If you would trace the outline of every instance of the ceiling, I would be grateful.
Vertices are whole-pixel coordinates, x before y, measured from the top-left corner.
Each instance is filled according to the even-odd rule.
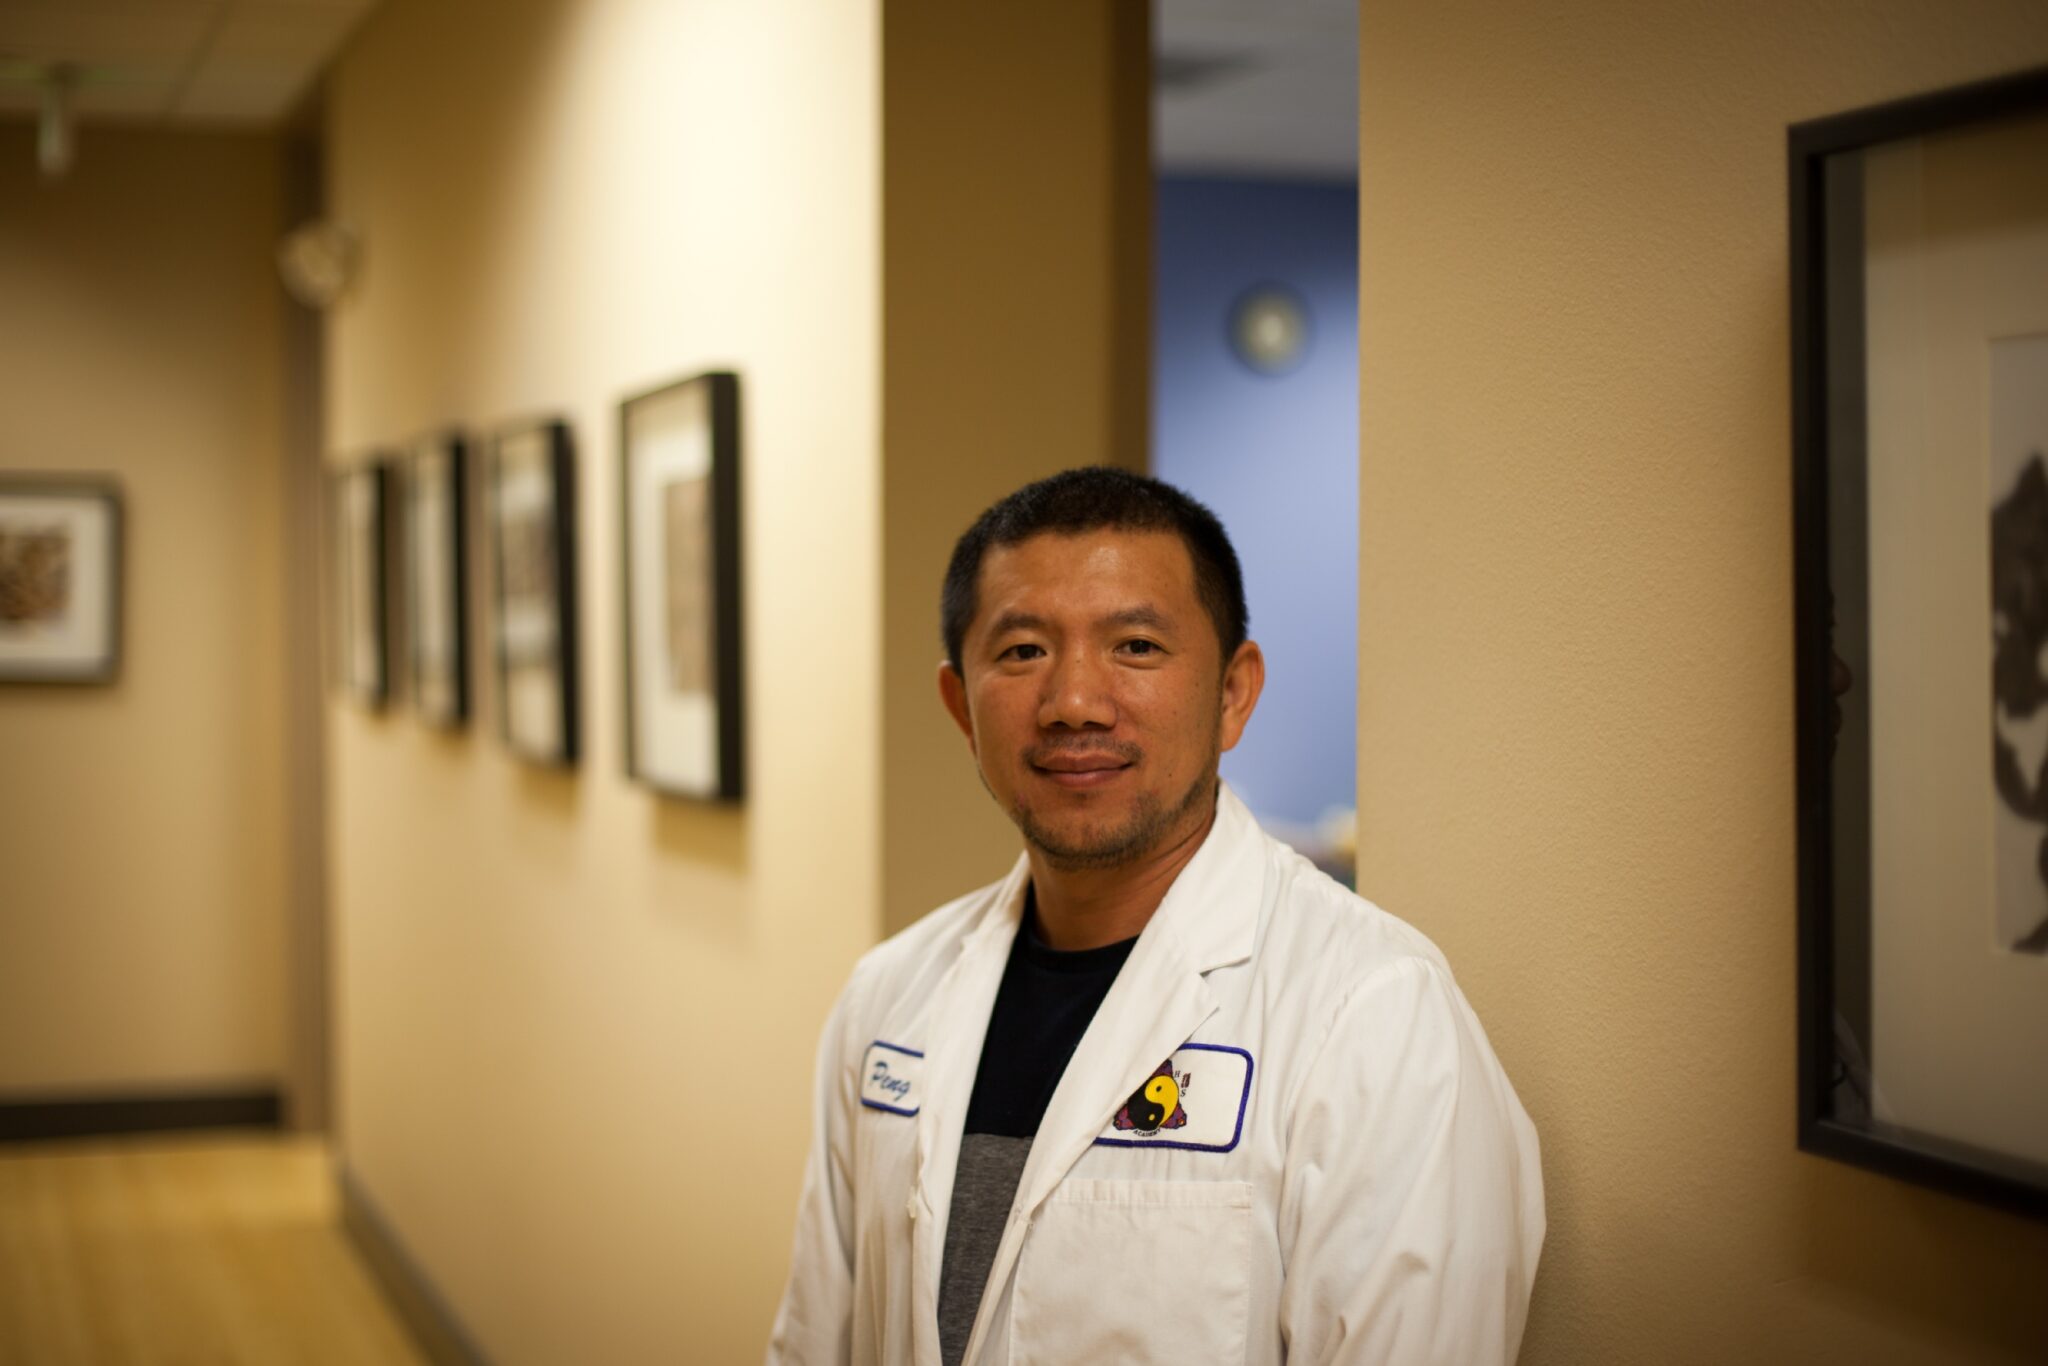
[[[1358,0],[1154,0],[1154,129],[1156,166],[1162,171],[1285,178],[1354,180],[1356,176],[1358,136]]]
[[[0,0],[0,116],[35,113],[50,69],[66,66],[73,74],[72,108],[83,123],[110,120],[180,126],[273,124],[287,115],[377,0]],[[1166,172],[1348,180],[1355,177],[1357,142],[1357,0],[1155,0],[1155,163]]]
[[[376,0],[0,0],[0,116],[38,111],[48,71],[61,66],[73,71],[72,107],[80,122],[111,120],[178,126],[271,124],[287,115]]]

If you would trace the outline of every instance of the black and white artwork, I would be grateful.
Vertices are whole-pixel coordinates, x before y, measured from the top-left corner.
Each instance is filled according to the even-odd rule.
[[[1990,415],[1991,550],[1994,833],[1996,872],[1995,940],[2002,949],[2048,955],[2048,674],[2042,666],[2048,655],[2048,333],[1993,340],[1991,347]]]
[[[349,694],[366,707],[382,708],[391,698],[390,639],[386,570],[391,475],[388,461],[367,459],[344,470],[335,476],[336,526],[335,583],[340,631],[338,644],[343,685]]]
[[[500,733],[519,755],[544,764],[573,765],[578,755],[575,589],[574,480],[567,426],[548,420],[514,426],[499,434],[492,455],[489,500],[495,575],[494,622],[499,684]]]
[[[470,712],[464,498],[466,449],[461,437],[444,433],[415,442],[406,463],[405,561],[409,648],[414,705],[420,717],[432,726],[449,730],[464,725]]]
[[[114,680],[119,663],[122,514],[120,493],[110,481],[75,477],[0,476],[0,682],[105,683]]]
[[[629,773],[665,793],[706,799],[737,800],[743,795],[740,650],[738,380],[729,373],[704,374],[627,400],[621,411],[623,523],[626,569],[627,756]]]

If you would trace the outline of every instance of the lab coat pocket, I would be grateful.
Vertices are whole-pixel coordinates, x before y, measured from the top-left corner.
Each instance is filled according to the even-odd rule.
[[[1068,1180],[1040,1207],[1024,1240],[1015,1285],[1012,1320],[1012,1360],[1018,1363],[1155,1362],[1192,1366],[1196,1363],[1243,1362],[1247,1343],[1252,1217],[1251,1188],[1246,1182]]]

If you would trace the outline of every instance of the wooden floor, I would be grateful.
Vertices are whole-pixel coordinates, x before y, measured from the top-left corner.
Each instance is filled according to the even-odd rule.
[[[423,1360],[339,1227],[328,1153],[318,1140],[276,1135],[204,1134],[0,1147],[0,1366],[348,1366],[423,1366]]]

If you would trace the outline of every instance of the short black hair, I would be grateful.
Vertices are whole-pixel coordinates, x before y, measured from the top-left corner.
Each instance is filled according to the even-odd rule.
[[[1207,507],[1169,484],[1116,467],[1094,466],[1068,470],[1022,487],[989,507],[959,539],[954,548],[942,590],[941,627],[947,656],[956,671],[961,670],[964,639],[977,608],[979,570],[988,551],[1049,532],[1072,535],[1102,529],[1167,532],[1180,536],[1193,562],[1196,594],[1213,622],[1226,665],[1247,638],[1248,618],[1239,560],[1219,520]]]

